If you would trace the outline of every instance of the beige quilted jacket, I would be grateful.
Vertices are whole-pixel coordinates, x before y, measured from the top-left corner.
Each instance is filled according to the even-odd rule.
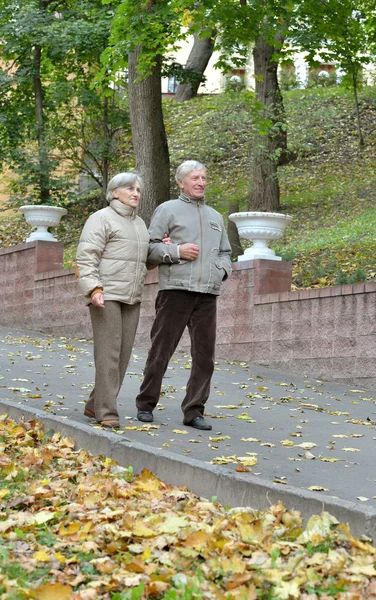
[[[79,291],[84,295],[87,305],[91,302],[90,293],[96,288],[103,288],[105,301],[113,300],[123,302],[127,304],[135,304],[141,301],[142,292],[147,270],[145,265],[148,253],[149,241],[149,235],[144,221],[136,215],[135,210],[117,200],[112,200],[109,206],[94,213],[86,221],[79,241],[76,258]]]

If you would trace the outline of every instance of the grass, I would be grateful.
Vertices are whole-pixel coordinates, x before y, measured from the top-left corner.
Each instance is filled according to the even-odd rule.
[[[352,94],[341,87],[287,91],[284,96],[288,126],[288,145],[296,159],[279,169],[281,193],[281,211],[295,217],[282,240],[272,247],[287,260],[293,258],[293,283],[296,288],[319,287],[356,280],[373,280],[376,275],[374,260],[375,253],[376,197],[376,97],[374,88],[364,88],[360,95],[361,118],[366,144],[361,149],[358,143]],[[188,158],[195,158],[205,163],[209,169],[208,202],[227,216],[229,203],[239,202],[239,210],[247,210],[249,197],[253,134],[252,95],[249,91],[211,96],[202,96],[185,103],[177,103],[170,99],[164,101],[165,119],[171,157],[171,181],[174,192],[173,172],[178,164]],[[90,211],[87,207],[65,217],[57,234],[65,244],[64,264],[69,267],[73,263],[78,238],[82,225]],[[27,229],[22,216],[0,216],[0,231],[4,247],[25,240]],[[132,161],[131,150],[126,139],[120,153],[128,165]]]

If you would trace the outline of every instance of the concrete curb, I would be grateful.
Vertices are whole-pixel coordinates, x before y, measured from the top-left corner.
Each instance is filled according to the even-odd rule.
[[[305,521],[314,514],[319,514],[324,510],[332,514],[341,522],[348,523],[353,534],[357,536],[365,535],[376,540],[376,510],[334,497],[320,497],[318,493],[272,482],[247,474],[237,473],[227,467],[212,465],[187,457],[181,457],[170,452],[150,447],[143,444],[132,442],[122,435],[98,429],[67,419],[62,420],[58,417],[47,414],[41,410],[10,401],[0,401],[0,412],[16,419],[36,419],[41,422],[46,430],[57,432],[74,440],[77,448],[83,448],[95,455],[104,455],[113,459],[123,466],[132,465],[135,473],[140,473],[145,467],[166,483],[175,486],[186,487],[198,496],[208,498],[215,496],[221,504],[234,507],[241,506],[262,510],[279,501],[283,502],[288,509],[295,509],[300,511]]]

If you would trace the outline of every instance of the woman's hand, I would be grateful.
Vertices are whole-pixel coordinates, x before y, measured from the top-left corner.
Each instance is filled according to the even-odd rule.
[[[97,292],[92,296],[91,301],[94,306],[104,308],[104,297],[103,293],[99,292]]]
[[[163,239],[162,238],[163,243],[164,243],[168,245],[172,244],[173,243],[171,239],[168,235],[169,234],[165,233]]]

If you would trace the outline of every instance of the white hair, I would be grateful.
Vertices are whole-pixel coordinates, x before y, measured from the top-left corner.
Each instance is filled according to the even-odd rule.
[[[197,161],[193,160],[188,160],[186,161],[185,161],[177,168],[175,177],[177,184],[179,181],[183,181],[184,177],[189,173],[194,170],[202,170],[202,169],[206,171],[206,167],[201,163]]]
[[[112,178],[108,184],[106,194],[106,198],[109,203],[114,199],[113,195],[113,191],[118,188],[127,188],[133,185],[138,180],[142,191],[143,187],[143,180],[138,174],[130,172],[126,172],[124,173],[120,173],[116,175]]]

